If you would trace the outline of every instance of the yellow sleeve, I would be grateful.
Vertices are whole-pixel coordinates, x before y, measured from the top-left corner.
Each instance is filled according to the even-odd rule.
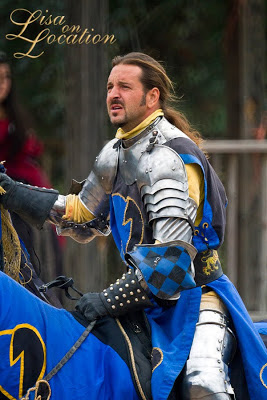
[[[65,214],[62,218],[66,220],[75,222],[76,223],[82,223],[87,222],[95,218],[95,217],[82,203],[77,195],[69,194],[66,198],[66,207]]]
[[[198,207],[196,220],[195,223],[196,227],[199,224],[202,218],[203,211],[204,195],[204,180],[202,171],[200,166],[199,165],[194,163],[195,164],[186,164],[185,166],[187,173],[188,179],[189,193],[189,197],[191,197],[196,203]]]

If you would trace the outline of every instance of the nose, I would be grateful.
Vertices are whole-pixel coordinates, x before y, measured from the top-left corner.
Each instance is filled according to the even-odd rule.
[[[120,98],[120,95],[119,88],[115,86],[111,88],[108,92],[107,97],[112,100],[115,99]]]

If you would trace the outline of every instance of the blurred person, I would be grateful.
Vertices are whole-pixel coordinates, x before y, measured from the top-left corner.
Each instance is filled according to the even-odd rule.
[[[97,157],[92,171],[85,181],[73,187],[73,193],[63,196],[54,190],[33,188],[15,182],[4,174],[0,174],[0,184],[5,192],[0,199],[5,208],[16,211],[31,224],[41,228],[46,220],[56,224],[59,234],[70,236],[78,242],[87,243],[96,236],[106,236],[111,231],[121,255],[127,266],[125,274],[101,293],[87,293],[78,301],[75,316],[86,325],[90,321],[108,316],[116,318],[134,313],[138,321],[144,311],[150,327],[153,350],[151,355],[152,377],[152,396],[154,400],[160,400],[181,398],[185,400],[194,399],[226,400],[235,398],[233,387],[237,383],[246,391],[246,399],[261,400],[266,398],[266,387],[262,376],[267,360],[267,352],[235,288],[223,272],[217,251],[224,239],[227,200],[224,187],[201,149],[201,136],[191,126],[184,116],[172,107],[172,83],[162,65],[148,55],[141,53],[131,53],[114,58],[107,84],[107,109],[111,123],[117,128],[116,137],[105,146]],[[235,381],[230,371],[235,360],[241,354],[247,382]],[[137,324],[138,332],[142,331],[142,324]],[[140,311],[138,318],[135,311]]]
[[[40,187],[51,187],[51,184],[45,172],[41,167],[39,162],[44,150],[43,143],[36,136],[29,117],[18,101],[16,96],[14,80],[9,60],[4,52],[0,52],[0,161],[4,164],[7,174],[14,179],[24,183]],[[11,213],[12,222],[15,229],[25,245],[34,268],[22,268],[21,273],[23,277],[22,281],[27,282],[27,288],[40,296],[38,288],[42,282],[37,276],[39,260],[36,256],[34,249],[34,240],[39,232],[33,229],[15,213]],[[52,228],[45,234],[49,236],[49,242],[55,242],[56,251],[52,252],[56,260],[58,275],[61,271],[61,254],[60,244]],[[56,298],[53,295],[54,300],[54,304],[60,305]]]

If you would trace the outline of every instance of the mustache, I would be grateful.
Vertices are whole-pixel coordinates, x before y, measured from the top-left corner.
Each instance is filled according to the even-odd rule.
[[[110,106],[111,106],[115,104],[118,104],[124,106],[123,102],[120,100],[113,99],[112,101],[111,99]]]

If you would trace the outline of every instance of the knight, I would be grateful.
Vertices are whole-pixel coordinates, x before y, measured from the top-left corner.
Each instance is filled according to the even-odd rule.
[[[107,83],[107,109],[111,123],[117,128],[116,137],[107,143],[97,157],[92,171],[84,182],[75,185],[73,192],[65,197],[56,191],[29,186],[12,180],[3,173],[0,177],[0,184],[6,193],[0,197],[4,207],[17,213],[28,222],[40,228],[47,221],[56,224],[58,234],[68,236],[81,243],[87,243],[97,236],[107,236],[111,231],[125,266],[125,274],[101,293],[87,293],[78,302],[76,308],[88,322],[109,315],[113,317],[123,316],[133,311],[144,310],[151,329],[152,351],[152,396],[154,400],[176,399],[178,395],[185,400],[205,399],[228,400],[235,398],[229,367],[236,353],[236,347],[241,352],[248,386],[249,398],[257,400],[266,398],[266,387],[261,383],[258,371],[267,359],[244,305],[233,285],[223,273],[217,251],[224,239],[227,200],[224,187],[201,149],[201,137],[190,125],[185,116],[170,106],[172,99],[172,83],[161,64],[146,54],[139,52],[113,58],[112,67]],[[245,335],[253,346],[254,358],[249,355]]]

